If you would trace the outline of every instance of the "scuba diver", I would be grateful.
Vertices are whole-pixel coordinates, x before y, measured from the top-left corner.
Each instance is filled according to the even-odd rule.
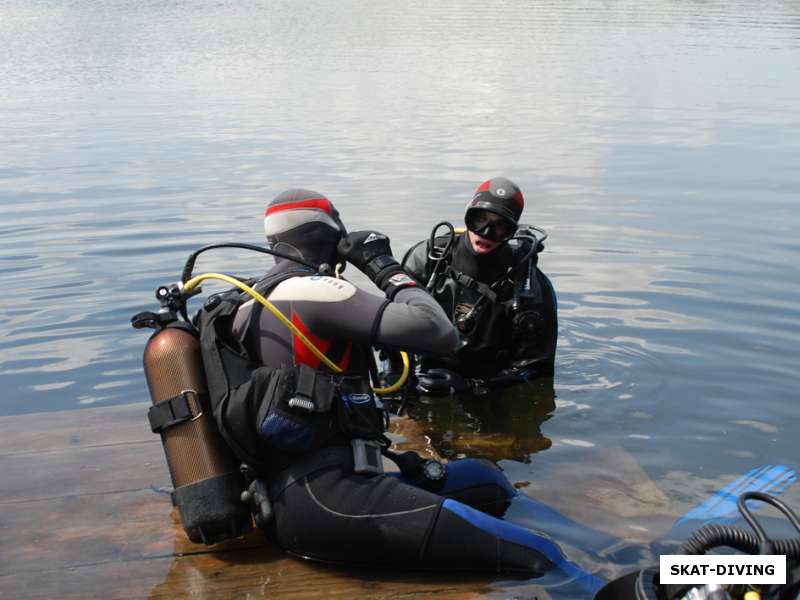
[[[296,556],[338,563],[513,571],[536,577],[555,567],[571,572],[557,544],[522,527],[499,519],[517,493],[496,465],[483,459],[462,459],[445,465],[412,452],[393,452],[384,434],[388,418],[375,395],[392,390],[371,387],[377,376],[372,346],[390,350],[404,349],[422,355],[453,352],[459,337],[440,305],[393,258],[388,237],[374,230],[347,233],[335,207],[326,197],[313,191],[296,189],[283,192],[268,205],[264,223],[269,249],[241,244],[210,245],[195,252],[185,266],[181,283],[157,289],[162,311],[135,315],[132,325],[157,329],[145,350],[145,371],[154,403],[149,413],[152,430],[161,434],[175,488],[173,498],[190,539],[210,543],[238,535],[254,520],[283,549]],[[262,279],[247,281],[213,273],[190,277],[198,252],[221,246],[245,247],[276,255],[276,264]],[[195,318],[187,318],[186,299],[199,291],[198,283],[208,278],[224,279],[238,288],[210,296]],[[345,260],[366,274],[384,293],[384,298],[369,294],[337,276]],[[202,348],[202,365],[187,364],[193,347]],[[384,458],[395,462],[400,471],[384,472]],[[248,504],[246,524],[241,517],[242,503]],[[209,475],[198,476],[207,464]],[[240,463],[238,474],[229,465]]]
[[[417,390],[429,395],[444,394],[512,385],[532,378],[553,375],[557,336],[557,305],[555,292],[549,279],[536,265],[546,234],[542,229],[518,224],[525,204],[519,186],[506,178],[497,177],[481,183],[465,211],[466,233],[456,231],[450,223],[442,222],[434,227],[429,240],[420,241],[406,253],[401,265],[434,295],[460,333],[460,344],[456,351],[444,357],[422,357]]]

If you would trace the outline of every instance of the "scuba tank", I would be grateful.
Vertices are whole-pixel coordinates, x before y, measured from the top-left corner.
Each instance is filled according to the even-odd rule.
[[[241,501],[240,494],[247,487],[239,471],[238,463],[218,432],[209,404],[198,333],[192,325],[178,319],[171,302],[180,296],[176,286],[159,288],[155,294],[162,304],[160,313],[139,313],[131,319],[134,328],[150,327],[157,330],[146,343],[143,360],[146,379],[153,404],[148,415],[153,432],[160,434],[174,488],[171,495],[173,504],[178,508],[183,526],[191,542],[210,544],[240,536],[252,526],[249,507]]]
[[[182,525],[192,542],[211,544],[221,540],[241,536],[250,526],[250,512],[240,499],[240,493],[246,487],[242,482],[237,462],[217,431],[207,400],[207,389],[197,334],[177,322],[159,330],[149,339],[144,352],[144,368],[153,405],[150,414],[156,432],[160,433],[174,489],[172,496],[173,504],[179,509]],[[167,421],[153,422],[156,416],[166,416]]]

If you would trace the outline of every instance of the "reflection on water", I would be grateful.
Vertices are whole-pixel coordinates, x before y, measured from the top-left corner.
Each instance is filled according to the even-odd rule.
[[[797,338],[800,333],[800,263],[797,156],[800,127],[800,9],[796,2],[652,2],[575,0],[531,3],[342,1],[173,3],[6,0],[0,9],[0,277],[5,293],[0,301],[0,415],[125,403],[146,398],[140,360],[145,334],[130,330],[128,318],[153,304],[154,287],[176,279],[187,254],[201,244],[227,240],[258,243],[265,202],[287,187],[306,186],[329,194],[350,229],[377,228],[388,234],[399,255],[441,219],[458,221],[476,183],[502,173],[519,183],[527,201],[525,219],[550,231],[541,263],[559,293],[561,327],[555,382],[555,413],[533,390],[530,403],[502,400],[529,421],[494,420],[496,407],[434,402],[421,418],[446,454],[495,455],[516,481],[531,481],[538,497],[553,498],[567,484],[576,513],[594,502],[588,491],[629,485],[646,490],[660,512],[687,503],[676,490],[674,474],[685,474],[689,499],[698,501],[703,485],[733,477],[761,463],[796,465]],[[268,268],[263,258],[228,251],[203,258],[197,269],[259,274]],[[640,505],[608,492],[614,508]],[[578,465],[581,476],[566,482],[557,475]],[[626,522],[612,509],[607,527]]]
[[[495,392],[481,396],[472,396],[435,398],[423,397],[407,406],[407,414],[415,420],[438,454],[449,459],[479,457],[497,461],[508,459],[528,463],[533,454],[548,449],[552,444],[551,440],[542,434],[540,425],[550,418],[556,406],[552,379],[546,378],[532,384]]]

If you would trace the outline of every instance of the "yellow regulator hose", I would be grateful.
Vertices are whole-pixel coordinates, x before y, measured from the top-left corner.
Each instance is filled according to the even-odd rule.
[[[216,279],[227,282],[249,295],[266,308],[285,326],[324,364],[335,373],[342,373],[342,369],[332,361],[309,340],[287,317],[283,315],[277,307],[254,289],[238,280],[227,275],[216,273],[205,273],[192,278],[183,285],[184,292],[189,293],[203,281],[210,279]],[[374,392],[379,395],[390,394],[399,390],[405,383],[408,377],[410,369],[410,363],[407,353],[401,352],[403,364],[403,370],[400,378],[392,385],[381,388],[373,388]]]
[[[385,387],[379,388],[372,388],[375,393],[379,395],[385,395],[393,393],[400,390],[407,381],[410,370],[410,362],[408,354],[401,350],[400,353],[403,365],[401,375],[395,383]]]

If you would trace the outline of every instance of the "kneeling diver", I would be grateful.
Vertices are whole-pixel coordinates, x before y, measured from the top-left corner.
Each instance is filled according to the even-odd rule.
[[[457,231],[446,221],[434,227],[429,240],[419,242],[407,252],[402,262],[407,271],[426,287],[443,308],[460,333],[460,345],[456,351],[444,357],[422,358],[418,388],[422,393],[433,394],[510,385],[536,377],[553,375],[557,336],[557,303],[554,289],[549,279],[538,267],[538,255],[546,235],[543,230],[518,224],[525,204],[519,186],[506,178],[497,177],[481,183],[467,207],[465,214],[466,234]]]

